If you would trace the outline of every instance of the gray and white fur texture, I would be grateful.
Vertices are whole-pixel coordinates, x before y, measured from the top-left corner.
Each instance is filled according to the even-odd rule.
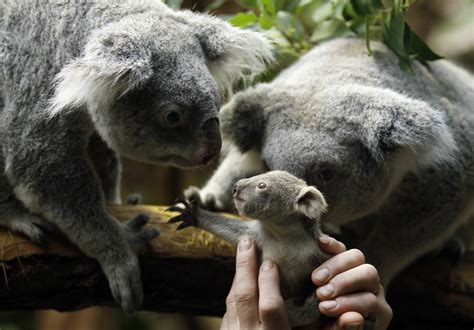
[[[269,83],[263,83],[236,94],[220,113],[223,137],[230,145],[229,151],[212,177],[200,191],[193,187],[184,194],[189,198],[199,193],[205,207],[223,210],[232,208],[230,188],[239,179],[269,170],[284,170],[317,187],[324,194],[329,208],[320,221],[342,227],[344,233],[352,232],[351,239],[340,238],[346,243],[361,249],[366,255],[369,262],[376,266],[385,286],[401,270],[417,258],[440,246],[455,235],[461,235],[472,242],[474,237],[474,81],[472,75],[445,60],[441,60],[424,65],[414,62],[414,75],[400,70],[397,57],[382,43],[374,42],[374,55],[369,57],[363,40],[342,38],[323,43],[315,48]]]
[[[188,204],[186,209],[182,209],[177,205],[169,210],[181,211],[180,215],[170,219],[170,223],[181,222],[178,229],[190,226],[196,226],[236,245],[240,239],[246,237],[254,241],[259,249],[259,261],[270,260],[279,265],[282,293],[287,309],[290,322],[293,327],[309,324],[318,321],[320,317],[318,306],[319,302],[314,294],[315,288],[311,281],[311,274],[320,264],[328,259],[329,255],[322,251],[318,245],[318,238],[321,234],[319,221],[327,206],[326,202],[322,194],[314,186],[309,186],[302,180],[284,171],[273,171],[237,181],[232,190],[234,203],[239,214],[254,219],[249,221],[243,221],[231,218],[198,208],[201,201],[195,200]],[[192,197],[199,198],[198,194]]]
[[[0,225],[39,241],[45,236],[44,229],[56,227],[87,255],[98,260],[109,282],[113,297],[128,311],[134,311],[141,303],[143,296],[136,250],[159,234],[154,228],[143,229],[148,217],[141,215],[125,224],[118,223],[105,209],[105,202],[119,202],[120,155],[146,162],[185,167],[203,165],[220,152],[221,144],[218,117],[221,102],[241,78],[251,78],[262,71],[272,56],[270,43],[258,33],[238,29],[217,18],[187,11],[173,11],[158,0],[124,1],[25,1],[1,0],[0,8]]]

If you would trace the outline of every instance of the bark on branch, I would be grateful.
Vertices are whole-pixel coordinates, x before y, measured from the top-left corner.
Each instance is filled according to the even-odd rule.
[[[162,234],[141,252],[140,258],[145,296],[143,310],[166,311],[204,315],[222,315],[225,307],[224,302],[233,277],[235,249],[229,244],[201,230],[190,228],[176,232],[176,225],[165,224],[172,213],[164,212],[165,207],[147,206],[109,206],[109,211],[120,220],[127,220],[141,212],[151,215],[150,226],[158,226]],[[107,282],[97,262],[82,255],[77,249],[60,237],[50,239],[46,248],[39,247],[24,237],[0,229],[0,310],[19,309],[56,309],[62,311],[71,311],[94,305],[115,305],[109,291]],[[394,308],[395,324],[407,327],[411,325],[434,325],[438,329],[445,325],[453,329],[455,324],[461,326],[474,324],[474,252],[465,256],[455,267],[442,257],[435,260],[421,260],[401,274],[394,282],[389,292],[389,301]]]

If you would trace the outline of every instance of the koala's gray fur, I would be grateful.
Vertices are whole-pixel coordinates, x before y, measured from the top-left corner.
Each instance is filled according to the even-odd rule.
[[[258,74],[272,57],[270,43],[259,34],[234,28],[222,20],[208,16],[184,11],[173,11],[157,0],[127,1],[23,1],[3,0],[0,4],[0,185],[0,225],[22,233],[39,242],[44,236],[43,230],[55,225],[86,254],[98,260],[107,276],[114,297],[128,312],[136,309],[143,298],[136,249],[157,235],[157,229],[142,229],[147,219],[142,215],[121,226],[105,209],[105,201],[119,202],[118,180],[120,171],[119,154],[143,161],[189,167],[206,163],[220,151],[221,141],[218,125],[218,111],[222,97],[226,97],[238,80]]]
[[[311,282],[311,273],[323,262],[328,259],[329,255],[320,250],[318,243],[318,239],[321,234],[319,226],[319,221],[327,206],[326,202],[323,196],[315,187],[309,186],[302,180],[284,171],[273,171],[237,181],[233,188],[233,194],[234,202],[239,214],[256,220],[244,221],[228,218],[222,215],[203,210],[195,205],[183,210],[176,206],[170,209],[182,211],[181,215],[171,219],[170,222],[182,221],[179,229],[192,225],[210,232],[234,244],[238,243],[242,238],[247,237],[255,242],[260,252],[260,261],[267,260],[273,260],[279,267],[283,298],[287,299],[286,304],[291,325],[294,327],[308,324],[318,321],[320,316],[318,308],[319,303],[314,293],[314,287]],[[186,193],[190,199],[202,204],[198,190]]]
[[[322,222],[350,227],[356,234],[353,244],[365,252],[369,261],[377,267],[383,283],[387,284],[395,274],[418,257],[442,244],[458,230],[473,236],[474,181],[474,79],[470,74],[443,60],[430,63],[426,66],[414,62],[415,74],[408,74],[400,69],[395,55],[382,43],[374,43],[374,56],[368,56],[364,41],[349,38],[330,41],[318,46],[270,83],[261,84],[237,94],[221,111],[222,132],[231,143],[228,155],[200,193],[205,205],[221,209],[232,207],[228,190],[238,179],[267,170],[285,170],[316,186],[325,196],[329,206],[328,212],[322,217]]]

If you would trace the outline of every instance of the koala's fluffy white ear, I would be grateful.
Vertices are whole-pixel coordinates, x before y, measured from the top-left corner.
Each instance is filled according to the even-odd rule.
[[[233,88],[240,80],[250,81],[256,76],[264,71],[268,64],[273,61],[272,45],[269,40],[260,33],[234,27],[221,19],[204,14],[199,14],[186,11],[176,12],[176,15],[182,18],[188,24],[192,26],[199,41],[208,59],[208,66],[213,76],[217,83],[222,96],[226,99],[232,95]]]
[[[327,210],[327,204],[322,194],[319,190],[312,186],[304,186],[299,192],[296,198],[295,205],[296,211],[312,219],[319,219],[323,213]]]
[[[86,46],[84,56],[73,61],[66,65],[57,75],[54,82],[55,92],[48,109],[49,115],[53,116],[76,107],[89,104],[91,102],[99,102],[105,104],[120,95],[138,86],[152,75],[150,47],[145,44],[146,40],[140,39],[139,24],[135,24],[133,29],[118,28],[112,25],[104,28],[93,35]]]

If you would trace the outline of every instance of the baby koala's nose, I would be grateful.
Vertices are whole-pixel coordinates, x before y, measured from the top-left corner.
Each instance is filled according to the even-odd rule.
[[[237,197],[240,192],[240,190],[237,184],[234,184],[232,191],[233,192],[233,196],[236,197]]]

